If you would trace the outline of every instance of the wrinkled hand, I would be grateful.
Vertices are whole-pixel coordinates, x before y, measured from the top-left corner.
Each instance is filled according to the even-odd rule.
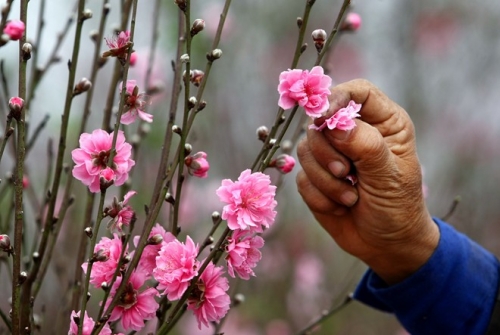
[[[364,80],[355,80],[332,88],[328,117],[352,100],[363,105],[360,112],[361,118],[355,120],[357,125],[354,129],[347,131],[325,129],[321,132],[308,129],[306,138],[298,145],[298,157],[303,169],[297,176],[297,184],[300,193],[317,220],[344,250],[362,260],[389,284],[399,282],[420,268],[431,256],[439,241],[439,231],[428,212],[423,198],[421,169],[416,151],[414,126],[407,113],[372,84]],[[348,173],[354,171],[359,181],[354,187],[345,178]],[[318,126],[323,122],[322,118],[315,121]]]

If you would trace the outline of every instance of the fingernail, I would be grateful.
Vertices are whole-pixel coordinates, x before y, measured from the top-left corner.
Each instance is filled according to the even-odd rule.
[[[338,177],[342,176],[343,173],[345,169],[345,165],[338,161],[335,161],[328,164],[329,171],[330,170],[334,176]]]
[[[345,130],[335,129],[333,131],[332,129],[331,135],[334,139],[341,140],[345,140],[349,135],[351,131],[352,130],[343,131]]]
[[[340,197],[340,201],[345,205],[349,207],[353,206],[356,202],[357,202],[358,198],[357,194],[352,191],[345,191]]]

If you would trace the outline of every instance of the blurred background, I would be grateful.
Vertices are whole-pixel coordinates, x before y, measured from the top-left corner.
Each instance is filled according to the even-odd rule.
[[[325,65],[336,84],[359,77],[369,79],[408,111],[416,126],[419,155],[428,189],[428,207],[434,216],[440,217],[446,214],[457,195],[462,200],[448,222],[500,256],[500,119],[500,2],[493,0],[475,2],[463,0],[354,0],[352,10],[362,15],[362,25],[359,31],[340,35]],[[210,228],[212,211],[223,209],[214,192],[224,178],[234,179],[253,162],[261,146],[255,134],[257,127],[274,123],[278,98],[277,87],[279,74],[290,67],[298,31],[295,18],[302,15],[305,1],[274,0],[233,1],[220,45],[224,55],[214,65],[204,97],[208,105],[198,116],[189,141],[195,151],[207,151],[211,167],[208,179],[188,178],[182,202],[181,231],[201,240]],[[245,302],[231,311],[222,329],[225,334],[258,335],[292,335],[326,310],[340,303],[355,287],[366,268],[363,264],[341,251],[316,223],[297,193],[294,179],[297,167],[286,177],[278,195],[277,222],[264,236],[263,258],[256,269],[256,278],[238,284],[237,291],[245,295]],[[138,214],[138,231],[144,218],[143,205],[149,201],[166,124],[173,74],[170,63],[175,55],[177,27],[177,7],[172,0],[161,2],[158,46],[150,85],[164,86],[164,92],[154,96],[150,111],[156,118],[141,149],[132,186],[139,194],[130,201]],[[37,125],[46,113],[50,115],[49,123],[28,160],[30,187],[40,200],[45,180],[45,164],[47,140],[52,137],[57,143],[67,78],[66,60],[71,57],[74,29],[72,25],[58,53],[62,61],[51,67],[43,79],[31,104],[30,124]],[[60,293],[70,287],[79,232],[71,228],[83,210],[84,200],[75,203],[64,222],[54,261],[34,310],[42,318],[42,333],[59,333],[67,332],[69,315],[61,312],[68,303],[68,295]],[[353,302],[325,322],[315,334],[331,335],[350,334],[405,334],[394,317]],[[192,17],[206,20],[206,28],[193,42],[192,68],[203,69],[224,0],[192,1]],[[154,1],[140,1],[135,38],[138,61],[128,76],[144,88],[153,26]],[[74,6],[74,1],[52,0],[46,3],[46,24],[40,48],[39,66],[46,64],[56,40]],[[318,27],[330,32],[342,1],[317,1],[313,8],[306,37],[309,47],[300,59],[299,68],[311,69],[317,54],[309,34]],[[101,1],[88,1],[87,6],[95,15],[85,24],[76,79],[89,76],[94,43],[86,36],[98,26]],[[111,61],[98,74],[89,131],[99,127],[112,69]],[[10,43],[0,49],[10,92],[17,92],[17,43]],[[67,157],[77,144],[77,131],[84,100],[83,95],[74,99]],[[30,1],[28,39],[35,39],[40,1]],[[110,0],[111,10],[106,36],[111,37],[119,20],[119,0]],[[186,314],[179,334],[213,334],[209,331],[198,331],[195,320]],[[11,284],[0,286],[0,308],[6,311]],[[0,166],[0,178],[5,179],[12,170],[12,159],[5,158]],[[5,267],[0,265],[0,283],[8,282]],[[2,199],[3,218],[10,204],[9,197]],[[77,195],[86,189],[76,182],[73,189]],[[160,219],[167,223],[168,211],[166,207]],[[16,4],[10,18],[19,16]],[[278,174],[270,170],[271,177],[277,181]]]

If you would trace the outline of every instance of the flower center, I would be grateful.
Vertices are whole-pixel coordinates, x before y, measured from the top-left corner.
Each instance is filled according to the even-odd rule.
[[[100,151],[100,152],[96,154],[92,154],[92,162],[94,166],[97,166],[103,168],[103,169],[107,167],[108,160],[110,155],[110,150],[106,150],[108,151]]]
[[[137,301],[137,292],[133,287],[131,283],[128,283],[123,294],[121,295],[119,305],[123,307],[124,309],[128,309],[134,305]]]

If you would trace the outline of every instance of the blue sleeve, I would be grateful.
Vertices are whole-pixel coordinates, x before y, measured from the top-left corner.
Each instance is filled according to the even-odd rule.
[[[500,265],[497,259],[490,253],[464,235],[456,231],[450,226],[442,221],[435,219],[441,234],[439,244],[432,256],[419,270],[402,282],[389,286],[371,270],[367,271],[355,291],[354,298],[372,307],[395,314],[404,327],[413,335],[451,334],[456,335],[482,335],[486,331],[495,302],[500,276]]]

